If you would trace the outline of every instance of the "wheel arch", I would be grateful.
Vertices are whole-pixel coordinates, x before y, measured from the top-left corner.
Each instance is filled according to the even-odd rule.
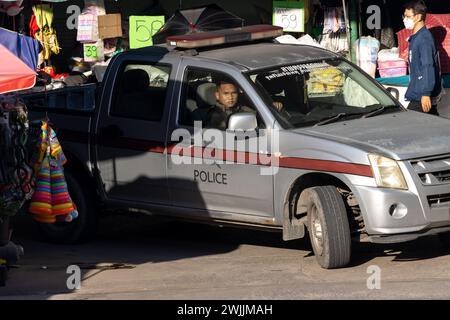
[[[353,194],[352,188],[342,179],[328,173],[316,172],[311,172],[303,175],[294,180],[287,192],[285,197],[283,209],[283,240],[292,240],[302,238],[305,236],[305,228],[307,216],[307,210],[306,205],[307,195],[304,191],[309,188],[330,185],[334,186],[340,190],[342,195]],[[351,224],[354,232],[361,229],[363,223],[361,215],[354,217],[353,209],[349,206],[348,202],[343,199],[348,211],[349,218],[352,218]],[[359,207],[355,197],[351,198],[354,206]],[[355,221],[352,220],[356,219],[360,222]]]

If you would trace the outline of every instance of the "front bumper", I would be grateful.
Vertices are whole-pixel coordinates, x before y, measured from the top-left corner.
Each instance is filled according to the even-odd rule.
[[[358,200],[365,223],[365,230],[369,236],[369,241],[387,243],[401,242],[413,240],[421,236],[450,231],[450,204],[438,206],[430,206],[427,200],[427,196],[420,197],[416,193],[409,191],[362,186],[356,186],[354,192]],[[448,192],[448,186],[442,188],[442,193]]]

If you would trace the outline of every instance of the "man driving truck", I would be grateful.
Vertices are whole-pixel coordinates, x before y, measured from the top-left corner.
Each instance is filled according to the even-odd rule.
[[[254,109],[247,106],[241,105],[238,103],[239,97],[238,87],[233,82],[226,80],[219,80],[216,85],[216,90],[215,94],[216,100],[216,105],[212,107],[209,111],[206,119],[207,123],[207,127],[222,130],[226,130],[228,125],[228,121],[231,115],[241,112],[257,113]],[[280,112],[283,108],[282,102],[274,102],[273,106]]]

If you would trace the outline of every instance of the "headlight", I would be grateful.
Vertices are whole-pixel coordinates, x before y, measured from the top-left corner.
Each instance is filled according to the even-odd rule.
[[[378,155],[373,154],[369,154],[369,160],[371,164],[373,172],[375,176],[376,182],[379,187],[391,188],[396,189],[403,189],[407,191],[408,187],[402,172],[398,164],[395,160]]]

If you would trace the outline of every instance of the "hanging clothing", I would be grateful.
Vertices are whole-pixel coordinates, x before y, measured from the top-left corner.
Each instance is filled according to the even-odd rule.
[[[323,31],[324,35],[326,33],[333,32],[333,33],[345,31],[345,20],[344,11],[342,7],[335,7],[333,8],[326,8],[324,14],[324,21],[323,25],[324,27]]]
[[[33,6],[33,11],[35,18],[35,22],[40,30],[34,32],[34,28],[33,31],[36,39],[41,42],[43,49],[41,56],[41,60],[48,60],[52,54],[59,54],[60,49],[56,33],[52,26],[53,22],[53,10],[51,4],[41,4]]]
[[[331,51],[338,52],[344,52],[349,51],[348,38],[347,40],[345,21],[344,11],[342,7],[331,7],[324,10],[323,23],[323,29],[322,34],[319,38],[320,45]]]
[[[30,35],[32,38],[36,38],[36,34],[39,30],[39,27],[36,20],[36,15],[35,17],[34,12],[31,17],[29,25]]]

